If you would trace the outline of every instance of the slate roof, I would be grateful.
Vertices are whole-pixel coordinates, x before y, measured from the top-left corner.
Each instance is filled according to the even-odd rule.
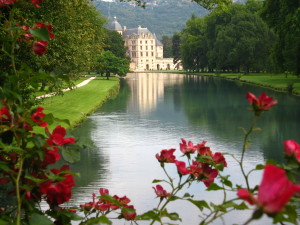
[[[110,30],[121,31],[122,31],[122,27],[118,22],[116,17],[114,17],[114,21],[112,22],[110,26]]]
[[[123,33],[124,38],[125,37],[127,36],[131,36],[132,34],[141,35],[143,32],[144,34],[148,33],[152,34],[147,28],[143,28],[140,27],[136,28],[126,29]]]

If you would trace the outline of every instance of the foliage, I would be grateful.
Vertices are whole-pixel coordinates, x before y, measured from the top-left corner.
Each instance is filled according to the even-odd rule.
[[[124,41],[122,37],[118,32],[107,29],[105,31],[106,35],[104,43],[105,43],[104,50],[112,52],[114,55],[120,58],[126,58],[126,50],[124,46]]]
[[[172,46],[172,37],[164,36],[162,36],[162,41],[161,41],[164,47],[163,52],[164,59],[165,58],[171,58],[173,57]]]
[[[199,18],[193,17],[187,21],[187,27],[182,32],[182,43],[181,52],[183,65],[185,69],[196,71],[208,69],[209,71],[216,70],[227,70],[238,72],[241,70],[247,73],[251,70],[258,71],[269,69],[269,56],[272,46],[273,35],[266,25],[254,11],[258,10],[259,4],[251,4],[249,3],[245,5],[237,4],[230,5],[226,11],[215,10],[209,15],[204,18]]]
[[[97,59],[98,64],[96,69],[98,73],[105,74],[108,80],[109,78],[111,73],[116,74],[121,76],[125,76],[129,71],[129,59],[125,58],[121,58],[116,56],[110,51],[104,51],[102,55]]]
[[[300,5],[299,1],[295,0],[275,0],[277,1],[265,0],[261,15],[263,18],[275,31],[278,36],[273,56],[277,65],[281,71],[289,71],[295,74],[300,75],[300,58],[299,54],[300,50],[300,10]]]
[[[4,38],[0,40],[0,45],[4,48],[0,55],[1,61],[5,63],[0,65],[2,73],[11,73],[12,68],[4,66],[10,61],[9,55],[4,53],[14,45],[14,63],[17,70],[30,72],[33,76],[29,76],[28,79],[36,79],[36,84],[31,80],[31,87],[25,82],[20,82],[25,79],[19,79],[20,83],[18,86],[24,88],[24,94],[41,87],[43,91],[46,85],[50,86],[49,91],[59,90],[62,86],[62,82],[77,79],[80,72],[90,70],[94,63],[96,56],[101,53],[103,45],[103,39],[104,31],[103,29],[104,19],[87,0],[79,0],[68,2],[59,0],[40,4],[41,7],[37,10],[30,2],[24,1],[18,1],[11,7],[7,6],[2,8],[0,18],[1,27],[10,27],[6,30],[2,30]],[[47,53],[45,50],[42,58],[41,56],[27,53],[32,51],[30,45],[28,45],[28,31],[32,36],[37,35],[34,33],[37,22],[42,21],[46,24],[52,24],[48,28],[56,34],[52,36],[51,42],[43,37],[43,41],[47,41]],[[7,35],[10,29],[14,29],[15,35],[19,35],[23,39],[16,42],[11,41],[11,36]],[[17,24],[20,25],[19,29],[14,28]],[[29,30],[23,30],[30,28]]]
[[[158,0],[156,5],[148,5],[144,8],[134,6],[127,2],[121,2],[117,1],[113,2],[97,1],[93,1],[96,8],[112,22],[114,16],[116,16],[120,24],[129,28],[136,28],[139,24],[143,27],[147,27],[153,34],[154,32],[160,41],[164,35],[171,36],[175,32],[179,31],[185,27],[185,22],[194,14],[200,17],[205,15],[209,12],[195,3],[196,2],[181,0],[171,0],[173,1]]]

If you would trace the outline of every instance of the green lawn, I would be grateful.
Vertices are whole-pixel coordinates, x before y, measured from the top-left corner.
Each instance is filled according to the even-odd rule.
[[[280,91],[287,91],[287,86],[292,86],[292,93],[296,95],[300,95],[300,77],[299,77],[292,75],[288,75],[287,78],[285,74],[281,74],[259,73],[252,73],[245,75],[242,73],[208,73],[204,72],[198,73],[194,72],[178,71],[158,71],[156,72],[166,73],[180,73],[185,74],[206,75],[220,77],[231,80],[238,80],[249,83],[269,88]],[[149,72],[154,72],[156,71],[146,71]]]
[[[44,108],[44,112],[47,114],[52,113],[56,117],[60,119],[69,119],[71,126],[68,126],[66,123],[58,122],[54,124],[49,128],[52,128],[59,124],[67,128],[72,128],[79,124],[89,114],[90,114],[100,106],[105,100],[111,96],[115,95],[118,91],[119,87],[119,81],[116,77],[111,77],[109,81],[103,78],[97,78],[91,81],[86,85],[82,87],[66,92],[61,96],[57,96],[46,98],[40,105]]]

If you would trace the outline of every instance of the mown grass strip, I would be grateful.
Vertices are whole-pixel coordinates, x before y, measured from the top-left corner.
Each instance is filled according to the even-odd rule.
[[[63,119],[68,119],[70,122],[70,126],[65,123],[56,123],[49,127],[52,128],[59,124],[60,124],[66,128],[73,128],[86,118],[86,116],[90,114],[96,110],[105,100],[114,95],[118,92],[119,86],[119,79],[111,76],[110,80],[99,78],[94,79],[84,86],[64,93],[65,94],[61,96],[57,96],[46,98],[40,105],[44,108],[44,112],[47,114],[52,113],[56,118]]]
[[[176,73],[196,75],[211,76],[224,78],[230,80],[238,80],[242,82],[246,82],[252,84],[268,88],[279,91],[292,93],[296,95],[300,95],[300,77],[298,76],[293,75],[289,74],[282,74],[260,73],[252,73],[248,74],[238,73],[215,73],[197,72],[175,71],[159,71],[162,73]],[[150,72],[154,72],[156,71],[152,71]]]

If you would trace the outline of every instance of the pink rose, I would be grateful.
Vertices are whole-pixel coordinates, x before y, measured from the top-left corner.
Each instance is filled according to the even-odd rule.
[[[244,189],[239,189],[237,195],[242,199],[248,202],[253,205],[254,204],[262,208],[264,212],[272,214],[282,211],[286,204],[295,193],[300,191],[300,185],[296,185],[291,182],[286,176],[286,174],[284,170],[275,166],[276,165],[269,164],[265,166],[262,181],[259,187],[257,196],[253,196],[248,190]]]
[[[162,150],[160,155],[158,154],[156,154],[156,157],[159,162],[174,163],[176,158],[173,154],[176,150],[177,149],[173,149],[165,150],[166,149]]]
[[[277,104],[277,100],[273,100],[273,98],[268,96],[267,96],[265,92],[264,91],[258,99],[253,93],[248,92],[246,96],[250,104],[252,104],[254,111],[264,111],[269,109],[276,104]]]

